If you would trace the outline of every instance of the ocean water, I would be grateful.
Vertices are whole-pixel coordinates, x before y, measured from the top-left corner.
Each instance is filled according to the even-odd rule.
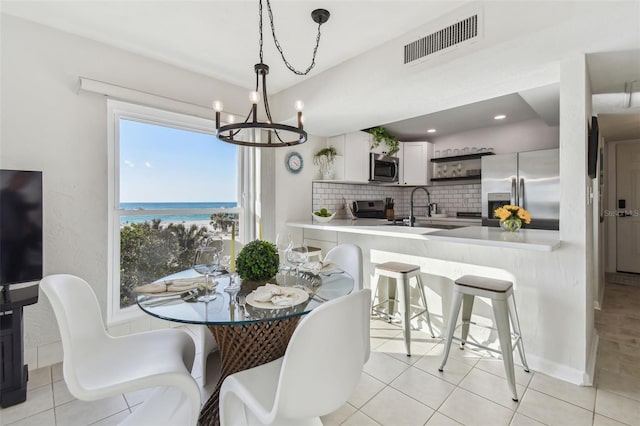
[[[127,203],[120,203],[120,208],[126,210],[135,210],[140,211],[140,215],[130,216],[121,216],[120,220],[121,224],[136,223],[140,223],[158,218],[164,223],[180,223],[184,221],[208,221],[210,218],[210,214],[191,214],[187,213],[175,214],[156,214],[154,215],[144,214],[144,210],[174,210],[207,209],[233,208],[237,207],[237,202],[190,202],[186,203],[140,202],[129,202]]]

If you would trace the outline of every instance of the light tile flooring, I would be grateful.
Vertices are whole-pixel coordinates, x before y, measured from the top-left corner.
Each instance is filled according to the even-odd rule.
[[[578,387],[536,372],[527,375],[521,368],[516,371],[517,391],[521,397],[518,403],[512,401],[505,379],[501,360],[484,356],[471,350],[460,351],[453,348],[444,373],[437,372],[443,346],[441,341],[419,332],[413,332],[412,357],[405,357],[401,333],[399,327],[376,320],[371,322],[372,352],[359,385],[347,404],[322,419],[325,425],[361,426],[374,425],[394,426],[407,425],[584,425],[640,425],[640,287],[607,284],[603,310],[596,313],[596,325],[601,339],[595,387]],[[61,364],[52,366],[31,371],[27,402],[0,411],[0,424],[17,426],[30,425],[64,426],[81,425],[116,425],[144,400],[145,392],[128,394],[96,402],[77,401],[70,395],[62,378]],[[214,353],[209,359],[209,383],[202,394],[208,397],[216,381],[218,360]],[[201,376],[201,366],[194,365],[194,377]]]

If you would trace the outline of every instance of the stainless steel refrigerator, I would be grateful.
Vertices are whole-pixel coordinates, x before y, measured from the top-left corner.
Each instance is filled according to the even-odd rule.
[[[493,217],[493,212],[496,208],[506,204],[518,205],[528,210],[532,217],[532,223],[525,228],[559,230],[559,209],[560,193],[559,170],[559,149],[544,150],[486,156],[481,159],[482,209],[482,224],[486,226],[499,226],[499,220]]]

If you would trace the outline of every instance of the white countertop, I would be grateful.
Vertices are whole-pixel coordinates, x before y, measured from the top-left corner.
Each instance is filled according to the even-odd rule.
[[[510,248],[540,251],[552,251],[560,247],[559,231],[523,229],[515,233],[506,232],[496,227],[470,226],[449,230],[443,230],[435,228],[421,227],[393,226],[385,219],[359,219],[357,220],[335,220],[325,223],[321,223],[314,221],[303,221],[286,223],[288,226],[329,231],[344,232],[412,239],[429,240],[456,243]]]

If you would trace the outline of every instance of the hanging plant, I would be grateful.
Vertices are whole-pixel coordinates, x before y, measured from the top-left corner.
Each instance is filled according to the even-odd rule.
[[[368,129],[365,131],[369,133],[373,136],[373,141],[371,145],[371,150],[379,146],[383,141],[388,148],[387,155],[391,156],[395,154],[399,151],[399,142],[397,138],[388,133],[384,127],[380,126]]]

